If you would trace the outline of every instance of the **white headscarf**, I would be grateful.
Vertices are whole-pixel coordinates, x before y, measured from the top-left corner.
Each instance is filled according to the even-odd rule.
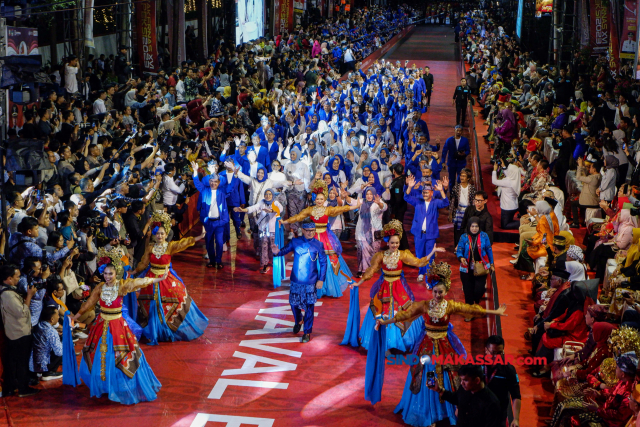
[[[510,164],[505,172],[505,179],[509,180],[509,186],[514,189],[514,190],[518,196],[521,190],[521,183],[520,178],[521,176],[519,167],[515,165]]]

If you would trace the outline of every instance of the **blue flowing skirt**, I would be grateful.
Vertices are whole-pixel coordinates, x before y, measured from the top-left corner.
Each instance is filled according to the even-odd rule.
[[[132,332],[135,336],[137,341],[139,341],[143,331],[142,327],[134,320],[130,314],[129,309],[129,305],[124,303],[124,299],[132,295],[135,299],[136,295],[135,291],[130,293],[123,299],[122,310],[122,316]],[[136,301],[136,308],[137,306],[137,299]]]
[[[325,280],[322,289],[317,289],[317,297],[320,298],[323,296],[337,297],[341,297],[351,281],[352,273],[341,255],[338,255],[339,259],[340,268],[337,276],[334,272],[328,254],[327,257],[327,270]]]
[[[412,322],[409,328],[403,336],[401,331],[396,324],[389,324],[386,330],[386,350],[396,349],[402,352],[412,352],[415,344],[421,342],[421,337],[424,332],[424,322],[419,318]],[[370,340],[376,324],[372,311],[368,308],[360,330],[359,337],[361,346],[368,350],[370,345]]]
[[[109,331],[106,336],[107,344],[105,367],[105,382],[101,378],[101,369],[100,352],[96,350],[91,373],[83,357],[80,368],[80,375],[84,383],[89,387],[91,397],[100,397],[105,394],[110,400],[128,405],[146,401],[154,401],[157,397],[157,393],[162,386],[149,366],[142,351],[139,361],[139,366],[133,378],[127,377],[115,364],[115,356],[111,332]],[[104,338],[101,338],[97,348],[99,349]]]
[[[402,416],[405,423],[413,426],[426,427],[441,420],[448,419],[450,425],[457,425],[457,420],[455,413],[455,406],[447,402],[440,402],[438,393],[429,389],[426,385],[427,372],[435,371],[435,365],[431,364],[424,364],[422,379],[422,385],[418,394],[413,394],[410,389],[412,377],[409,370],[402,397],[400,402],[395,409],[395,413],[402,412]],[[452,346],[457,353],[461,355],[467,355],[459,339],[453,332],[453,326],[449,323],[448,334],[448,338]],[[448,375],[444,375],[444,388],[449,391],[453,391]]]
[[[159,316],[156,301],[161,301],[160,289],[156,286],[157,298],[150,301],[148,321],[147,327],[143,328],[142,333],[149,341],[147,344],[152,345],[156,345],[160,342],[189,341],[193,340],[201,336],[208,325],[208,319],[198,308],[194,300],[191,300],[190,309],[182,323],[175,332],[170,329],[164,320],[164,316]],[[183,286],[185,286],[182,280],[171,266],[170,271],[173,276],[178,279]],[[149,268],[148,268],[138,277],[145,277]]]

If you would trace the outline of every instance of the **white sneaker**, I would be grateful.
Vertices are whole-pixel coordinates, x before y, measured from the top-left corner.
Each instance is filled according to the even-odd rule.
[[[75,334],[75,335],[81,339],[85,339],[88,338],[88,335],[80,331],[76,331]]]
[[[291,240],[295,238],[295,236],[293,232],[289,232],[288,239]]]
[[[517,259],[519,255],[511,255],[512,258]]]
[[[509,262],[514,265],[517,263],[517,259],[513,259],[515,260],[510,260]]]
[[[202,257],[206,260],[210,259],[209,258],[208,253],[207,253]]]
[[[223,245],[223,252],[227,252],[228,248],[227,249],[227,245],[225,242]]]
[[[423,282],[424,280],[424,275],[420,274],[417,279],[418,282]]]

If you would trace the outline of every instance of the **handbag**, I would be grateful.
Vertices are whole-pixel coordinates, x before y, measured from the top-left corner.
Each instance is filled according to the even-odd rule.
[[[471,249],[470,247],[471,255],[471,259],[473,267],[473,272],[474,276],[484,276],[488,275],[489,271],[490,270],[486,269],[484,263],[481,261],[475,261],[474,256],[474,250],[473,243]]]

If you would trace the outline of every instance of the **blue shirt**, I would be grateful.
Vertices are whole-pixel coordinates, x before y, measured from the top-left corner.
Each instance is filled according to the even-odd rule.
[[[31,323],[33,327],[38,324],[40,316],[43,306],[43,300],[47,290],[43,288],[38,290],[31,300],[29,309],[31,313]],[[20,292],[26,294],[28,290],[28,281],[27,276],[21,276],[19,280],[17,288],[18,288]],[[43,283],[43,279],[33,278],[32,283],[33,285]]]
[[[22,268],[25,257],[36,257],[41,258],[45,252],[38,246],[35,239],[24,236],[19,232],[11,234],[8,244],[10,249],[9,256],[10,261]],[[46,254],[48,262],[52,262],[64,258],[69,254],[69,247],[65,247],[53,254]]]
[[[58,333],[54,327],[47,321],[41,321],[33,331],[33,341],[31,358],[30,363],[30,370],[33,372],[47,372],[50,361],[50,355],[52,352],[57,356],[63,356],[63,347]]]

